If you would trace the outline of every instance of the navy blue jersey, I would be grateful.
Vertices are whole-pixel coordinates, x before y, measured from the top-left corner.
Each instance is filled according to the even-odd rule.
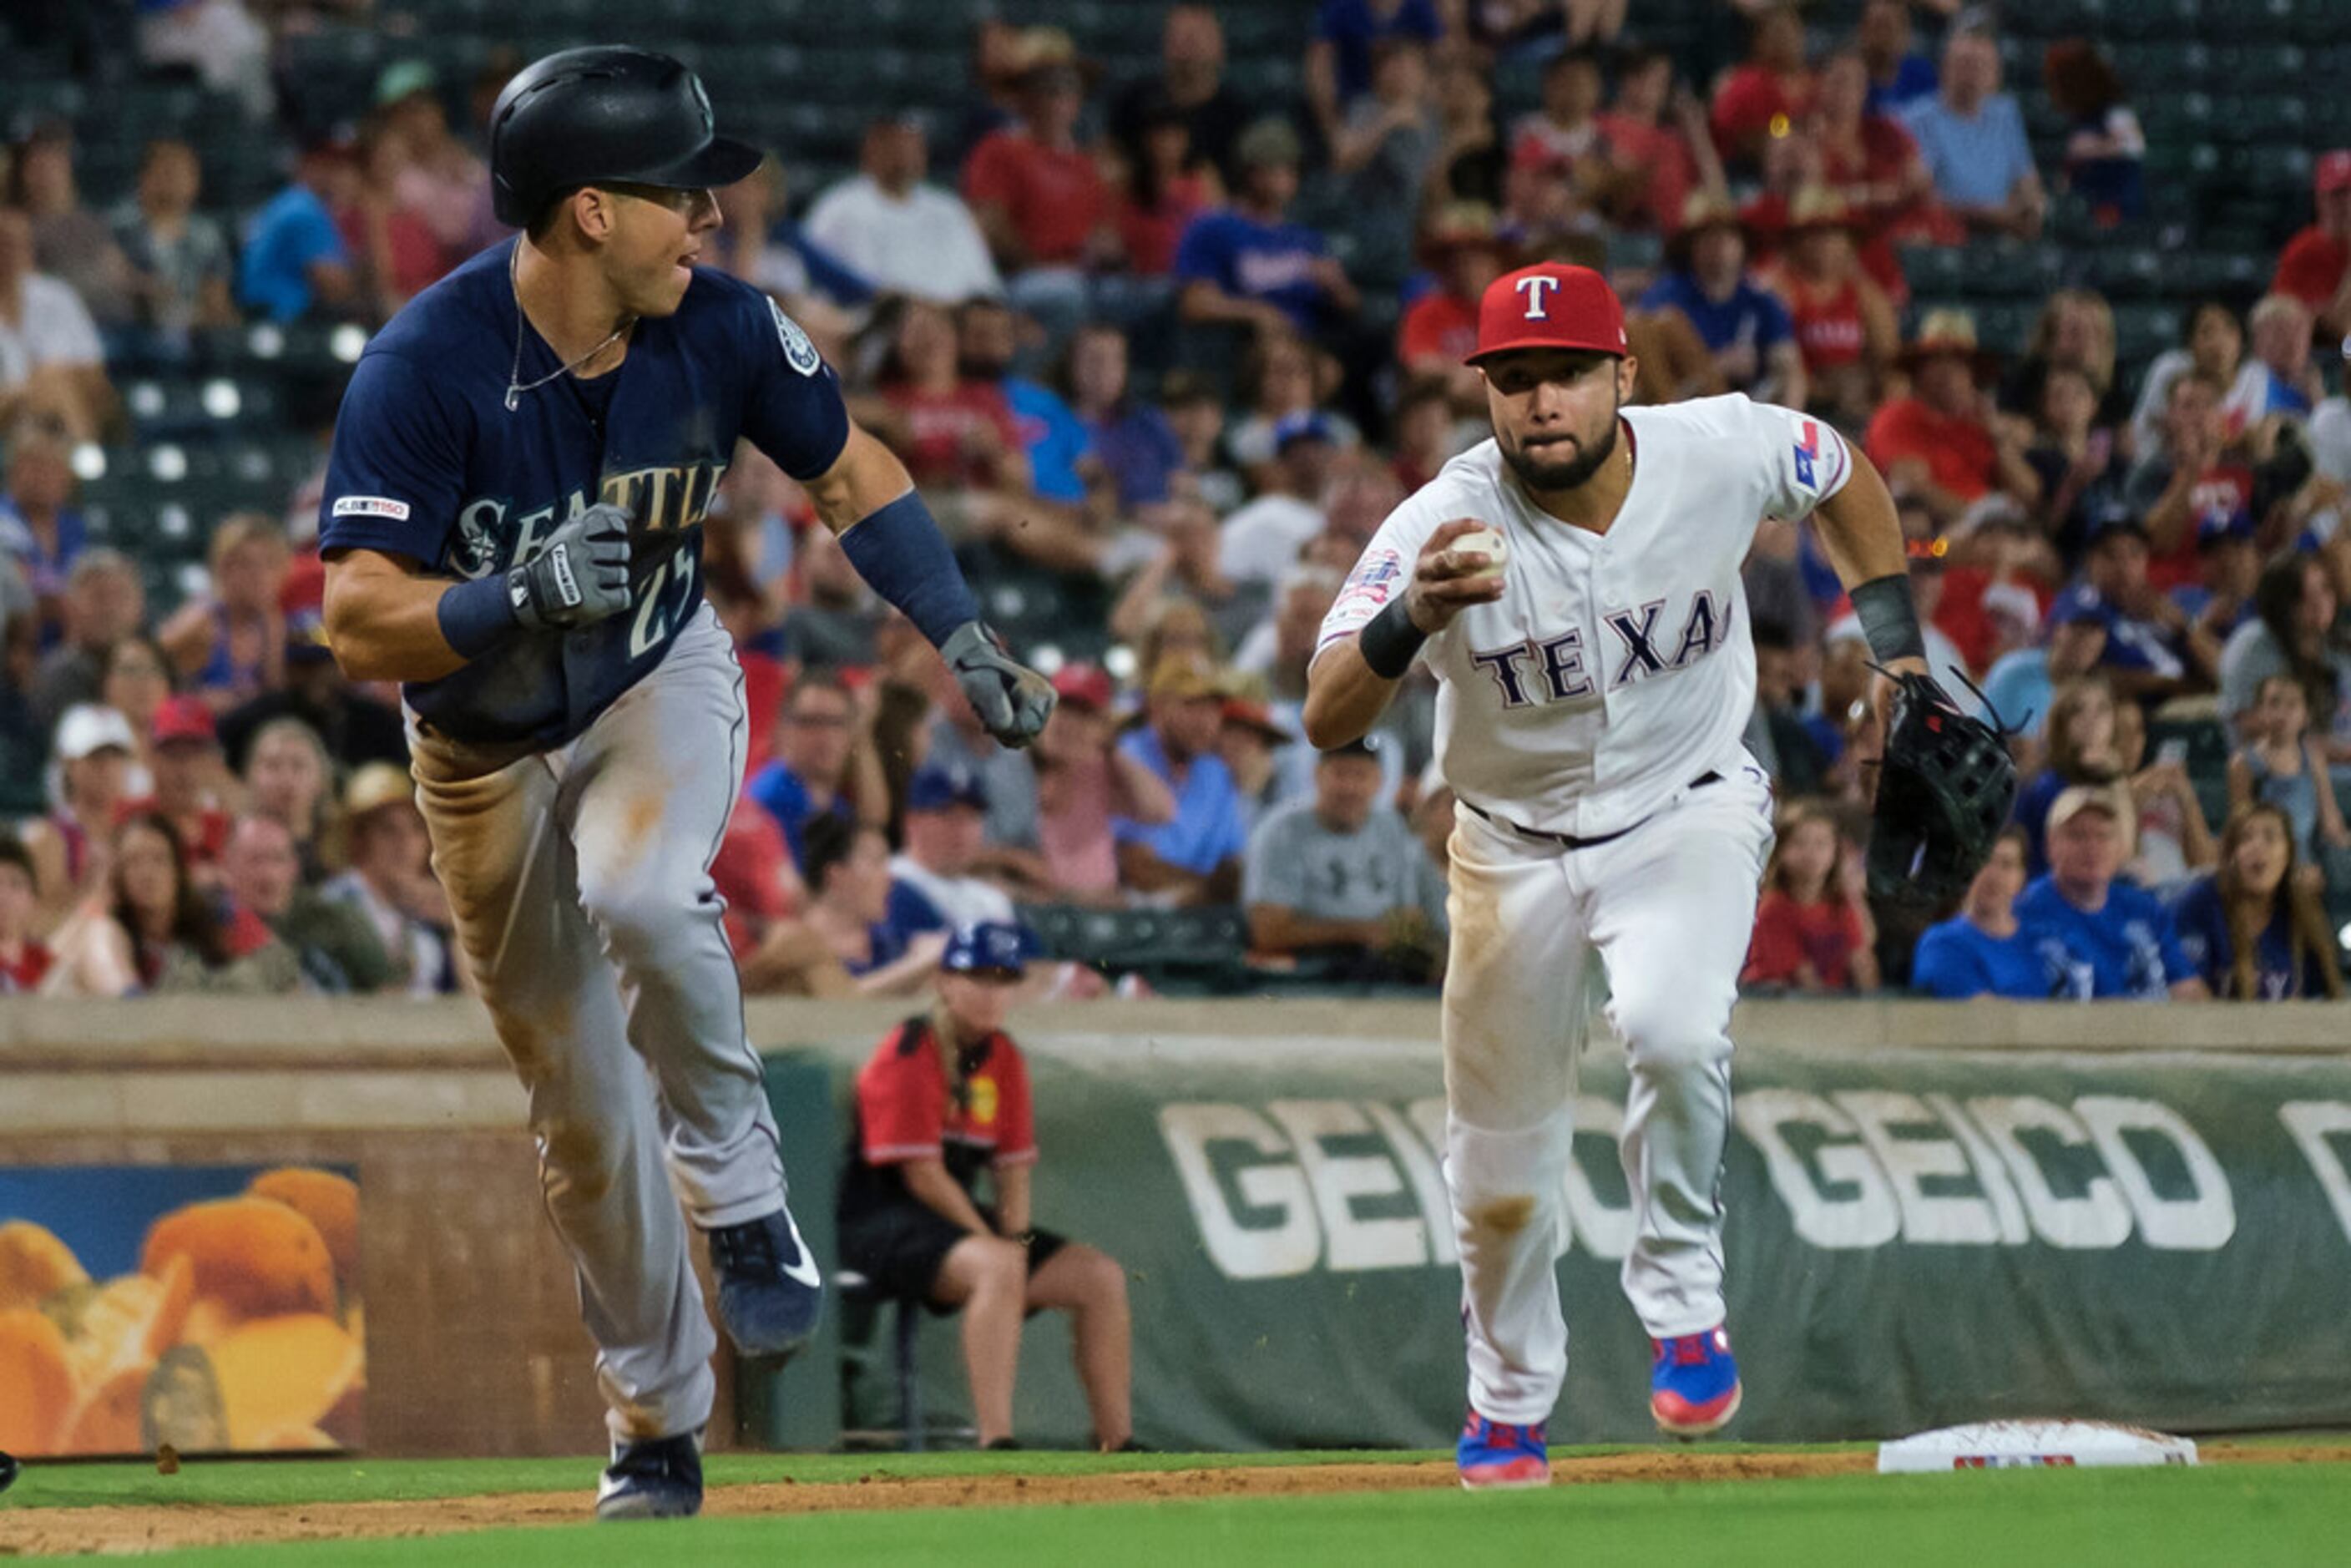
[[[403,686],[405,702],[434,729],[458,741],[554,747],[571,738],[657,664],[701,603],[701,520],[740,435],[797,478],[810,479],[831,467],[846,443],[848,423],[836,377],[799,328],[756,287],[699,267],[675,314],[637,321],[621,369],[589,382],[559,375],[506,406],[518,316],[509,276],[512,239],[485,250],[410,302],[367,346],[340,407],[322,507],[321,549],[368,549],[410,556],[433,574],[473,580],[529,559],[557,525],[602,499],[632,515],[632,609],[573,633],[518,632],[448,677]],[[528,384],[561,363],[534,330],[525,329],[519,381]]]

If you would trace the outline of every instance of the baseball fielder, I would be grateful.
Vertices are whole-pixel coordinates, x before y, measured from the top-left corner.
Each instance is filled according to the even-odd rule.
[[[1544,1425],[1564,1376],[1567,1337],[1554,1269],[1570,1141],[1569,1105],[1596,954],[1631,1070],[1621,1149],[1637,1225],[1622,1282],[1653,1342],[1652,1412],[1667,1432],[1687,1436],[1717,1429],[1737,1410],[1740,1386],[1725,1333],[1719,1181],[1730,1106],[1727,1028],[1772,831],[1771,783],[1740,742],[1756,691],[1740,570],[1761,517],[1807,515],[1856,602],[1881,664],[1924,671],[1896,509],[1878,475],[1823,422],[1733,394],[1667,407],[1623,408],[1635,380],[1618,299],[1596,272],[1546,263],[1501,277],[1483,295],[1477,349],[1496,436],[1452,461],[1383,523],[1329,613],[1310,677],[1305,729],[1319,747],[1347,742],[1374,724],[1415,658],[1426,655],[1439,681],[1437,755],[1458,800],[1451,852],[1451,955],[1441,1012],[1448,1113],[1446,1167],[1463,1266],[1470,1411],[1457,1453],[1465,1486],[1543,1484],[1549,1478]]]
[[[723,1323],[744,1354],[789,1354],[814,1330],[821,1281],[789,1215],[778,1143],[709,868],[741,781],[746,730],[741,673],[701,590],[699,523],[740,435],[799,480],[866,580],[939,645],[991,734],[1021,746],[1043,727],[1050,688],[1002,653],[901,464],[847,418],[836,378],[800,329],[757,288],[694,264],[719,219],[712,191],[752,173],[757,151],[716,135],[702,84],[675,59],[627,47],[556,53],[515,78],[492,115],[491,162],[497,216],[527,232],[481,253],[411,302],[368,346],[341,407],[322,509],[328,636],[350,677],[402,681],[415,777],[460,942],[528,1098],[549,1216],[576,1265],[613,1447],[597,1504],[604,1519],[692,1514],[701,1503],[699,1435],[713,1405],[712,1336],[689,1259],[679,1199],[708,1236]]]

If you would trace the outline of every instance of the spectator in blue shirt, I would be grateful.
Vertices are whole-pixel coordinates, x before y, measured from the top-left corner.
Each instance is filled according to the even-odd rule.
[[[1251,127],[1237,142],[1235,156],[1240,169],[1240,186],[1232,205],[1202,213],[1186,227],[1174,259],[1180,315],[1188,322],[1239,324],[1269,335],[1315,331],[1320,317],[1352,312],[1361,298],[1319,230],[1289,220],[1288,212],[1299,191],[1302,150],[1297,134],[1285,120],[1269,118]]]
[[[1869,84],[1866,103],[1869,112],[1896,116],[1912,104],[1933,96],[1938,85],[1935,65],[1916,48],[1908,0],[1868,0],[1863,9],[1856,37],[1856,47],[1867,68]]]
[[[2181,948],[2214,996],[2227,1000],[2277,1000],[2320,996],[2339,999],[2346,994],[2329,923],[2315,889],[2297,875],[2291,821],[2275,804],[2257,803],[2237,810],[2223,831],[2219,868],[2194,878],[2181,894],[2173,910]]]
[[[1444,37],[1444,24],[1434,0],[1322,0],[1305,58],[1305,94],[1327,144],[1335,144],[1347,109],[1371,88],[1374,46],[1389,38],[1405,38],[1431,46]]]
[[[1779,297],[1757,286],[1746,274],[1746,235],[1735,206],[1725,197],[1700,191],[1689,196],[1669,253],[1674,267],[1639,300],[1644,312],[1679,311],[1706,344],[1727,387],[1761,400],[1800,408],[1807,402],[1808,385],[1791,313]]]
[[[2169,913],[2149,894],[2115,879],[2126,855],[2126,827],[2117,816],[2114,791],[2083,785],[2062,791],[2049,810],[2046,833],[2051,873],[2028,887],[2016,904],[2018,918],[2029,927],[2052,977],[2052,994],[2073,998],[2207,999],[2210,992],[2181,950]]]
[[[1041,499],[1073,507],[1085,499],[1086,486],[1080,465],[1092,457],[1092,434],[1059,394],[1047,386],[1011,372],[1017,351],[1017,319],[1002,298],[977,297],[964,302],[956,311],[958,373],[967,383],[992,383],[998,386],[1013,416],[1029,472],[1031,492]]]
[[[2052,667],[2065,670],[2095,668],[2107,676],[2119,698],[2157,702],[2190,690],[2210,690],[2219,662],[2220,640],[2149,581],[2147,531],[2136,517],[2126,513],[2108,517],[2092,536],[2081,576],[2060,595],[2050,611]]]
[[[323,141],[306,149],[297,168],[295,181],[254,215],[238,267],[237,293],[240,303],[282,324],[302,319],[317,304],[337,308],[355,301],[359,293],[353,262],[334,224],[329,204],[340,192],[355,194],[358,172],[352,151],[344,143]]]
[[[2020,109],[2012,96],[2001,91],[2001,64],[1997,44],[1988,33],[1976,27],[1954,29],[1944,48],[1939,93],[1909,105],[1901,117],[1919,146],[1944,206],[1970,228],[2029,238],[2039,234],[2046,211],[2046,194],[2033,162]]]
[[[1914,988],[1939,999],[1959,999],[1980,996],[2035,999],[2049,998],[2053,985],[2036,936],[2016,917],[2015,902],[2025,883],[2025,836],[2022,827],[2011,825],[2001,831],[1987,862],[1971,882],[1959,913],[1922,934],[1911,965]]]
[[[885,815],[885,788],[854,699],[837,675],[821,668],[803,671],[784,704],[774,758],[752,776],[746,791],[776,820],[797,867],[806,868],[805,828],[813,817],[832,816],[852,826],[862,819],[878,824]]]
[[[1129,349],[1125,333],[1114,324],[1095,321],[1079,329],[1068,345],[1062,382],[1073,412],[1083,424],[1091,440],[1092,455],[1113,487],[1122,512],[1167,500],[1172,477],[1186,469],[1184,444],[1165,414],[1157,407],[1131,396]]]
[[[2012,820],[2025,834],[2027,877],[2037,877],[2047,870],[2043,834],[2049,811],[2058,796],[2076,785],[2105,786],[2116,784],[2124,773],[2116,736],[2116,705],[2111,686],[2102,675],[2092,674],[2069,680],[2055,687],[2044,709],[2043,768],[2021,785],[2013,808]]]
[[[1231,775],[1217,754],[1224,702],[1207,670],[1179,656],[1170,656],[1155,668],[1147,688],[1147,722],[1122,743],[1121,749],[1157,773],[1176,795],[1176,816],[1164,824],[1151,828],[1124,818],[1113,819],[1113,831],[1123,885],[1155,900],[1183,905],[1233,903],[1238,897],[1248,834],[1240,798]]]

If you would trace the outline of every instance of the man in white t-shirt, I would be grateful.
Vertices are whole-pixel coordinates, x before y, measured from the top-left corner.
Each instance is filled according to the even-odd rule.
[[[61,436],[78,442],[96,439],[101,416],[113,397],[104,369],[102,346],[93,320],[78,295],[64,281],[34,270],[32,235],[27,217],[20,211],[0,207],[0,435],[5,435],[22,419],[46,424]]]
[[[1239,582],[1278,583],[1299,563],[1301,549],[1324,530],[1328,520],[1320,502],[1333,470],[1338,449],[1333,430],[1321,414],[1307,411],[1284,417],[1274,428],[1275,476],[1270,488],[1231,513],[1220,526],[1218,566],[1223,574]]]
[[[958,196],[923,182],[928,161],[925,133],[916,120],[885,114],[868,124],[862,145],[859,173],[826,191],[811,207],[804,226],[807,235],[881,290],[952,305],[977,296],[1000,296],[1004,287],[973,214]]]
[[[1547,262],[1500,277],[1483,296],[1476,352],[1496,437],[1455,458],[1383,523],[1331,611],[1310,676],[1304,727],[1317,747],[1344,745],[1374,725],[1424,652],[1438,681],[1436,756],[1458,800],[1449,849],[1451,952],[1441,1013],[1447,1100],[1446,1169],[1464,1277],[1470,1412],[1456,1453],[1465,1486],[1534,1486],[1549,1480],[1544,1425],[1564,1380],[1567,1338],[1555,1275],[1572,1145],[1571,1097],[1599,958],[1632,1082],[1621,1128],[1634,1229],[1622,1282],[1653,1343],[1651,1413],[1668,1434],[1710,1433],[1736,1413],[1741,1388],[1726,1333],[1719,1181],[1730,1116],[1729,1024],[1774,825],[1769,778],[1740,744],[1757,691],[1740,570],[1761,517],[1814,516],[1816,538],[1851,591],[1879,664],[1923,673],[1923,650],[1894,502],[1874,468],[1824,422],[1734,394],[1662,407],[1622,407],[1636,378],[1616,297],[1596,272]]]

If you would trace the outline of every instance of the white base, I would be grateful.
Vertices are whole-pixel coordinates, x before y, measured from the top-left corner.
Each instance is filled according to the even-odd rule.
[[[2195,1465],[2198,1461],[2194,1440],[2108,1423],[2054,1419],[1995,1421],[1948,1427],[1880,1444],[1877,1469],[1881,1473],[1919,1473],[1969,1469]]]

